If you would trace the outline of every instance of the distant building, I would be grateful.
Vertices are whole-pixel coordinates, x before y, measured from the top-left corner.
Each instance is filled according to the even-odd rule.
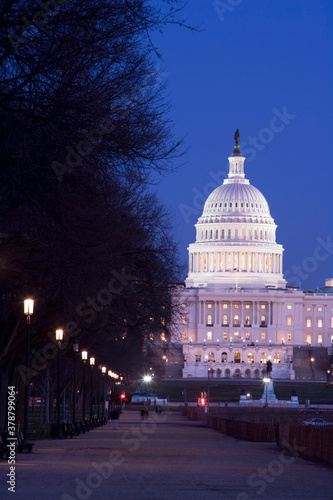
[[[184,363],[182,374],[183,378],[201,377],[228,378],[261,378],[268,359],[273,363],[272,378],[295,379],[294,355],[301,359],[298,350],[304,348],[303,359],[299,364],[298,378],[311,378],[315,367],[317,379],[324,378],[331,367],[327,364],[333,341],[333,279],[326,280],[325,287],[315,292],[307,292],[286,286],[286,282],[283,276],[283,247],[276,242],[276,224],[271,216],[268,204],[262,193],[251,185],[244,172],[244,158],[239,147],[239,131],[235,135],[235,147],[229,159],[229,177],[208,196],[203,212],[196,225],[196,242],[189,245],[189,271],[181,297],[183,304],[183,313],[177,329],[182,347]],[[310,358],[317,349],[318,354],[318,364]]]

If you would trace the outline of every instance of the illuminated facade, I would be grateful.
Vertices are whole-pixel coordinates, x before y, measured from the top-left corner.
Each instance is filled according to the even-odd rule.
[[[213,191],[207,199],[202,214],[196,225],[196,242],[189,245],[189,272],[181,293],[184,313],[178,329],[181,340],[184,360],[183,378],[198,377],[229,378],[261,378],[268,358],[273,364],[272,378],[295,379],[293,360],[295,346],[327,347],[329,353],[333,340],[333,280],[327,280],[326,285],[319,293],[306,293],[295,288],[287,287],[283,274],[283,247],[276,242],[276,225],[270,214],[268,203],[260,191],[251,185],[244,172],[244,158],[239,147],[239,135],[236,131],[234,151],[229,158],[229,173],[223,184]]]

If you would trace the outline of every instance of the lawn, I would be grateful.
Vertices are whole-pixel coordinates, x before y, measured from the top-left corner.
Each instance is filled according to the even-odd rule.
[[[275,381],[274,386],[275,393],[278,399],[290,400],[293,391],[295,390],[301,404],[305,404],[306,400],[310,400],[311,404],[330,404],[333,400],[333,385],[328,386],[324,383],[308,383]],[[218,381],[209,381],[210,391],[210,401],[221,401],[235,402],[239,400],[242,390],[252,395],[253,399],[260,399],[263,393],[263,383],[260,381],[249,380],[233,381]],[[156,381],[152,383],[151,388],[155,390],[159,398],[166,399],[170,401],[184,401],[184,396],[185,392],[187,401],[196,401],[200,396],[201,390],[208,390],[208,381],[196,381],[192,380],[176,381]]]

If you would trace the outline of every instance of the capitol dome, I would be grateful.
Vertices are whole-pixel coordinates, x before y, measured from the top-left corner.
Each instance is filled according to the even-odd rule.
[[[236,280],[244,286],[263,286],[284,287],[286,283],[282,275],[282,258],[283,248],[275,242],[276,224],[271,216],[268,204],[262,193],[245,178],[244,169],[245,160],[239,148],[239,133],[237,129],[235,136],[234,150],[229,159],[229,173],[227,179],[209,195],[204,206],[203,212],[196,225],[196,243],[189,245],[189,273],[186,282],[186,286],[201,286],[232,285],[235,281],[231,274],[236,274]]]
[[[230,184],[224,184],[213,191],[208,198],[205,204],[202,217],[231,216],[244,216],[242,215],[270,218],[270,213],[268,204],[265,198],[259,190],[248,183],[232,183]]]

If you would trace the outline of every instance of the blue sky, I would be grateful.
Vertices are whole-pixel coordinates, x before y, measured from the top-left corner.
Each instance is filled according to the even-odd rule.
[[[284,271],[291,286],[301,282],[302,289],[311,289],[323,285],[325,277],[333,277],[333,216],[332,201],[333,181],[332,128],[333,48],[333,2],[329,0],[226,0],[218,2],[201,0],[190,0],[182,13],[188,23],[200,29],[196,32],[169,26],[162,35],[155,35],[154,40],[162,55],[162,60],[156,64],[167,84],[167,94],[172,106],[170,116],[174,123],[175,134],[184,138],[184,147],[188,149],[177,171],[160,179],[156,188],[159,197],[167,206],[173,220],[175,237],[178,242],[182,261],[187,261],[187,245],[195,240],[194,225],[201,213],[204,201],[213,188],[222,183],[228,169],[228,157],[233,149],[235,129],[239,128],[241,149],[246,158],[245,165],[246,178],[266,196],[273,217],[277,226],[277,242],[284,246]]]

